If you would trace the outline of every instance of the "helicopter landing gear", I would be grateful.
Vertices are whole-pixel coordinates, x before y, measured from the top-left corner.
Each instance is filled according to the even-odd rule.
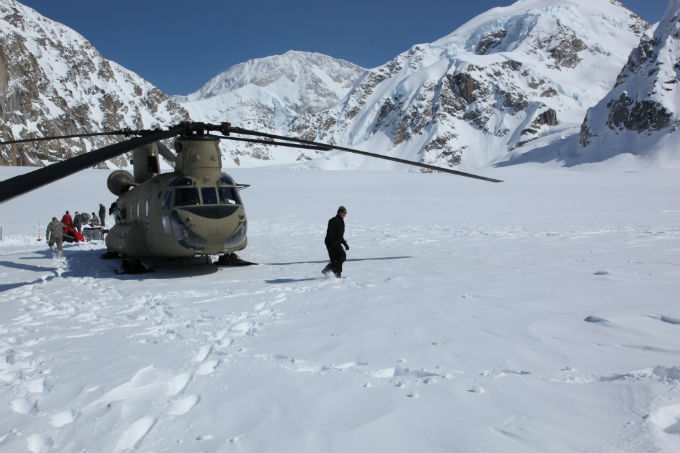
[[[116,252],[111,250],[107,250],[104,254],[101,255],[101,259],[110,259],[119,258],[119,254]]]
[[[249,262],[241,259],[234,253],[228,253],[230,254],[225,254],[219,257],[215,264],[219,266],[240,266],[255,265],[258,263]]]
[[[121,267],[116,269],[115,272],[117,274],[138,274],[143,273],[152,272],[152,270],[137,259],[122,259]]]

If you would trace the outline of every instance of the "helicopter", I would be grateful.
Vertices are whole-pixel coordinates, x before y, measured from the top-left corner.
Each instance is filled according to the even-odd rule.
[[[239,193],[248,184],[238,184],[229,174],[223,172],[219,140],[227,140],[326,151],[336,150],[392,161],[436,171],[497,183],[503,181],[469,173],[350,148],[234,127],[230,123],[210,124],[199,122],[184,122],[162,130],[126,130],[4,141],[0,145],[100,135],[122,135],[134,137],[0,182],[0,203],[125,153],[132,151],[132,174],[125,170],[115,170],[107,178],[107,188],[118,198],[112,206],[115,223],[105,236],[106,252],[104,258],[122,257],[124,273],[135,273],[149,270],[139,260],[219,256],[216,265],[245,265],[254,264],[239,258],[235,253],[247,247],[247,220],[244,205]],[[161,155],[175,166],[173,171],[161,174],[159,160]],[[175,154],[160,141],[175,137]]]

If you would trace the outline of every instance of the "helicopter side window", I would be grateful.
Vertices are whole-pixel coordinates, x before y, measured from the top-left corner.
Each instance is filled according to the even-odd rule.
[[[216,191],[214,187],[203,187],[205,188],[201,188],[201,193],[203,204],[209,205],[210,204],[218,204]]]
[[[234,187],[219,187],[218,190],[220,197],[220,204],[240,204],[240,200],[238,196],[237,192]]]
[[[116,223],[123,222],[126,220],[126,209],[124,208],[122,209],[117,209],[114,214],[114,216]]]
[[[183,206],[196,205],[200,204],[199,196],[197,188],[176,188],[175,191],[175,199],[174,206]]]

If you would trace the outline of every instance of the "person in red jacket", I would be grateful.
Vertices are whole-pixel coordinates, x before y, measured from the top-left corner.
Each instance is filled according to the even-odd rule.
[[[67,210],[63,217],[62,216],[61,222],[68,227],[73,227],[73,220],[68,210]]]

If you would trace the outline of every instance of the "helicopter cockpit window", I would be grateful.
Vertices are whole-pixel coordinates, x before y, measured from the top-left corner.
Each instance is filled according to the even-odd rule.
[[[201,193],[203,204],[209,205],[212,204],[218,204],[216,191],[215,187],[205,187],[201,189]]]
[[[235,183],[233,179],[228,175],[223,173],[220,178],[220,185],[235,185]]]
[[[219,187],[218,190],[220,198],[220,204],[241,204],[238,194],[234,187]]]
[[[197,188],[176,188],[175,191],[175,199],[174,206],[183,206],[196,205],[200,204],[199,196]]]
[[[172,187],[175,186],[193,186],[195,183],[194,179],[190,177],[183,176],[179,176],[174,178],[167,184]]]

